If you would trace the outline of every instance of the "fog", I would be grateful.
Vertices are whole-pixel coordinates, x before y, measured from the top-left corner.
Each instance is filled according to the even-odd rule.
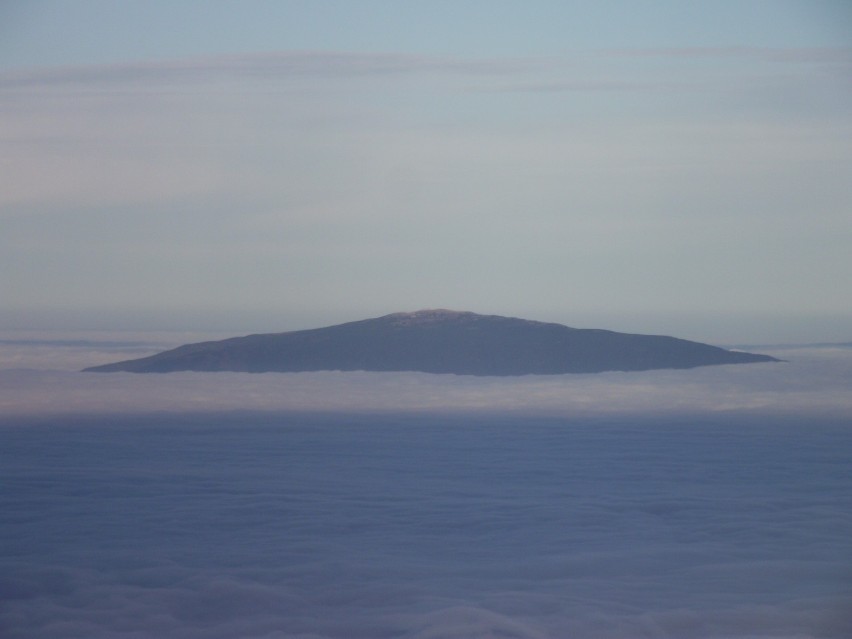
[[[149,335],[146,339],[5,341],[0,348],[0,635],[15,639],[113,638],[402,639],[498,638],[845,639],[852,635],[852,428],[852,349],[833,347],[763,350],[786,362],[641,373],[493,378],[407,373],[214,374],[194,373],[151,375],[79,373],[74,368],[155,350],[162,344]]]

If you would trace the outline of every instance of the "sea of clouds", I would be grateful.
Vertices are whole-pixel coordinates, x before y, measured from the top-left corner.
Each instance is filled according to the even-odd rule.
[[[7,339],[0,347],[0,636],[18,639],[112,638],[405,639],[519,638],[540,639],[845,639],[852,635],[852,398],[852,348],[793,348],[765,351],[786,362],[641,373],[493,378],[407,373],[212,374],[188,373],[152,375],[79,373],[79,368],[159,351],[167,343],[156,336],[98,338]]]

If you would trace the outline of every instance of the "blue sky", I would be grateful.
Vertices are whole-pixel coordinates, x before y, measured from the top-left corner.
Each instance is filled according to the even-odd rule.
[[[0,256],[3,328],[284,330],[436,306],[639,332],[661,332],[714,342],[852,340],[852,82],[852,9],[846,2],[153,2],[5,2],[0,7]]]

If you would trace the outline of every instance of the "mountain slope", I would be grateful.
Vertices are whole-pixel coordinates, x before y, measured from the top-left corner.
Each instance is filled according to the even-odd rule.
[[[679,369],[710,365],[778,361],[769,356],[733,351],[672,337],[628,334],[596,329],[576,329],[561,325],[513,318],[443,310],[425,310],[412,313],[399,313],[322,328],[271,334],[260,334],[186,345],[148,357],[88,368],[92,372],[162,372],[185,371],[294,372],[326,370],[409,371],[495,376]]]

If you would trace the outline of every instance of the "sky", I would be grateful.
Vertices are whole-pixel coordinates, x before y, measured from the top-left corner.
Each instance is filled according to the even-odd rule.
[[[848,342],[852,333],[852,6],[842,1],[598,2],[307,2],[11,1],[0,3],[0,329],[281,331],[433,307],[517,316],[583,327],[666,334],[718,343]]]

